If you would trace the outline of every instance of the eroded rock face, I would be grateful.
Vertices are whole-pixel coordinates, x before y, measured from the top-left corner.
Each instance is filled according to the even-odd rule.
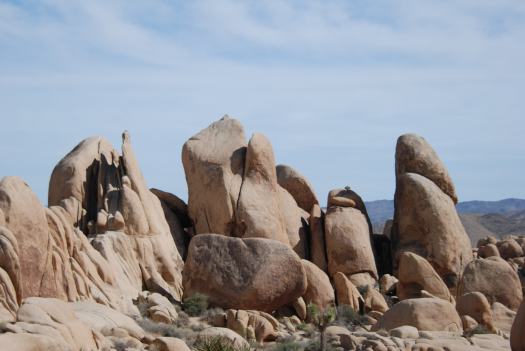
[[[306,304],[314,303],[321,308],[324,308],[335,303],[335,299],[334,290],[326,273],[311,262],[306,260],[302,260],[303,267],[304,267],[307,279],[307,288],[303,298]]]
[[[510,339],[510,343],[512,351],[520,351],[525,349],[525,337],[524,333],[525,327],[525,304],[522,302],[519,307],[515,318],[511,328]]]
[[[382,317],[374,327],[375,330],[381,329],[390,330],[405,325],[413,326],[419,330],[430,331],[443,331],[462,332],[462,323],[460,317],[451,303],[442,299],[432,298],[417,298],[404,300],[392,306]]]
[[[365,272],[370,274],[374,279],[378,278],[374,257],[370,240],[370,236],[369,227],[366,219],[362,212],[352,207],[337,207],[333,206],[328,209],[325,220],[325,236],[328,265],[328,270],[331,276],[338,272],[348,275]]]
[[[418,174],[412,173],[405,173],[398,176],[395,197],[395,214],[392,238],[394,257],[394,267],[397,267],[397,261],[401,253],[407,251],[414,252],[427,260],[439,274],[449,288],[456,286],[460,272],[472,259],[470,242],[458,216],[452,199],[430,180]]]
[[[235,211],[240,192],[244,170],[245,155],[247,146],[242,125],[236,120],[226,116],[220,120],[212,124],[188,140],[184,145],[182,151],[182,160],[186,176],[189,197],[188,204],[189,214],[194,222],[196,233],[215,233],[229,235],[234,231],[235,219]]]
[[[404,252],[400,255],[399,262],[398,276],[399,281],[397,285],[397,296],[401,300],[421,297],[421,291],[424,290],[432,295],[449,301],[453,300],[447,287],[432,266],[422,257],[410,252]]]
[[[453,183],[446,168],[436,153],[424,138],[414,134],[406,134],[399,137],[396,146],[396,178],[406,173],[413,173],[421,175],[427,178],[437,185],[443,192],[451,198],[454,204],[457,204],[458,200]]]
[[[492,313],[491,306],[485,295],[479,292],[471,292],[463,295],[459,297],[456,303],[456,308],[461,317],[467,315],[474,319],[476,322],[485,326],[491,331],[495,331],[495,327],[493,326]]]
[[[465,268],[459,289],[460,295],[471,292],[479,292],[485,295],[491,304],[498,301],[512,310],[517,310],[522,300],[522,291],[519,277],[515,270],[505,261],[499,257],[492,256],[485,259],[478,259],[473,261]]]
[[[325,240],[324,225],[325,215],[319,205],[314,205],[311,210],[309,219],[310,233],[310,253],[311,261],[318,267],[325,272],[327,272],[327,262]]]
[[[362,305],[364,308],[364,300],[354,284],[341,272],[337,272],[333,277],[334,284],[335,290],[337,297],[337,304],[350,306],[354,311],[360,311]]]
[[[261,134],[254,134],[248,144],[246,155],[245,171],[236,210],[237,233],[241,237],[257,237],[277,240],[285,244],[290,244],[286,230],[285,222],[279,201],[279,187],[277,180],[273,150],[269,141]]]
[[[300,259],[288,246],[273,240],[257,238],[238,239],[215,234],[202,234],[194,237],[190,243],[189,250],[183,273],[184,295],[189,296],[198,293],[207,295],[211,304],[224,308],[243,309],[252,309],[270,312],[293,302],[305,293],[307,285],[305,272]]]
[[[278,184],[289,192],[294,198],[300,208],[307,212],[310,212],[313,206],[319,203],[312,186],[308,180],[301,174],[290,166],[284,165],[278,165],[276,168]]]

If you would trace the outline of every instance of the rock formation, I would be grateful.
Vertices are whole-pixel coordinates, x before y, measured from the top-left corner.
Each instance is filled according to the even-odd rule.
[[[464,267],[472,260],[470,242],[458,216],[454,205],[457,201],[453,184],[444,166],[435,153],[424,139],[409,133],[400,137],[396,147],[396,178],[395,211],[391,237],[394,257],[394,268],[397,269],[399,255],[406,251],[414,252],[429,261],[448,287],[453,288],[458,284],[459,276]]]

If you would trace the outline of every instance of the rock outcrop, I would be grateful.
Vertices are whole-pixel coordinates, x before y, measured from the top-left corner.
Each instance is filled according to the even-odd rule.
[[[432,298],[417,298],[404,300],[396,304],[386,312],[374,327],[374,329],[382,329],[389,330],[406,325],[413,326],[419,330],[430,331],[443,331],[462,332],[462,323],[460,317],[451,303],[442,299]]]
[[[341,272],[348,276],[361,273],[367,273],[374,279],[378,279],[377,270],[370,240],[370,236],[369,227],[366,218],[360,210],[350,207],[345,207],[333,206],[328,209],[325,220],[325,235],[328,264],[328,270],[331,276],[339,272]]]
[[[302,260],[302,263],[305,270],[307,281],[307,288],[303,298],[307,305],[312,303],[323,309],[331,305],[335,304],[335,294],[329,278],[323,271],[310,261]]]
[[[499,257],[494,256],[484,259],[478,259],[473,261],[465,268],[459,289],[460,295],[471,292],[480,292],[485,295],[491,304],[495,302],[501,303],[514,311],[518,309],[522,300],[522,290],[519,277],[515,270],[505,261]]]
[[[306,275],[300,259],[288,246],[274,240],[258,238],[238,239],[215,234],[202,234],[194,237],[190,243],[189,250],[183,273],[184,292],[185,296],[191,296],[196,293],[207,295],[211,304],[222,308],[243,309],[253,309],[262,311],[271,312],[282,306],[292,303],[305,293],[307,286]]]

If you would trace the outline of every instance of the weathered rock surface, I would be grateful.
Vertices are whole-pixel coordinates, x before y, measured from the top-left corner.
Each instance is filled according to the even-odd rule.
[[[311,303],[315,304],[321,308],[324,308],[335,303],[335,299],[334,290],[326,273],[311,262],[303,259],[302,263],[305,270],[307,281],[307,288],[303,298],[307,305]]]
[[[188,296],[198,293],[207,295],[211,304],[225,308],[242,309],[253,309],[270,312],[297,299],[305,293],[307,284],[305,272],[299,257],[287,246],[274,240],[255,238],[239,239],[213,234],[202,234],[194,237],[190,243],[187,260],[183,272],[184,294]]]
[[[257,237],[277,240],[285,244],[290,244],[286,229],[285,219],[284,219],[279,200],[279,187],[275,167],[275,161],[272,147],[268,139],[261,134],[254,134],[250,140],[247,148],[244,175],[236,210],[236,217],[237,233],[240,238]]]
[[[418,298],[412,299],[404,300],[396,304],[386,312],[374,327],[376,329],[382,329],[389,330],[406,325],[413,326],[419,330],[432,331],[443,331],[462,332],[462,323],[460,317],[451,303],[442,299],[432,298]]]
[[[199,341],[212,340],[215,338],[219,338],[223,340],[228,344],[232,345],[236,349],[248,349],[249,347],[248,342],[235,332],[227,328],[214,327],[210,327],[205,329],[199,333],[196,342],[199,343]]]
[[[488,258],[475,260],[468,264],[465,268],[459,288],[459,293],[462,295],[469,292],[480,292],[486,296],[491,304],[495,302],[499,302],[513,310],[517,310],[522,300],[522,291],[520,281],[517,273],[512,269],[508,263],[499,257],[492,256]]]
[[[523,301],[519,307],[511,328],[510,338],[510,342],[512,351],[521,351],[525,350],[525,304]]]
[[[215,233],[229,235],[233,232],[235,224],[235,212],[242,182],[246,149],[246,143],[243,126],[236,120],[226,116],[220,120],[215,122],[188,140],[184,145],[182,151],[182,160],[188,186],[188,209],[189,215],[194,222],[196,233]]]
[[[396,146],[396,178],[406,173],[415,173],[421,175],[435,183],[439,188],[453,200],[455,205],[458,200],[453,183],[446,168],[436,153],[424,138],[414,134],[406,134],[399,137]]]
[[[328,270],[331,276],[339,272],[349,275],[366,272],[376,279],[378,278],[373,251],[371,245],[369,227],[365,217],[361,211],[351,207],[337,207],[333,206],[328,209],[325,220],[325,235],[328,265]]]
[[[460,272],[472,259],[470,241],[462,225],[452,201],[441,189],[428,179],[420,175],[412,173],[406,173],[398,175],[395,198],[396,209],[392,235],[393,252],[395,259],[394,266],[397,267],[397,260],[402,252],[408,251],[416,253],[426,259],[434,268],[449,288],[457,285]]]
[[[491,306],[486,296],[479,292],[471,292],[463,295],[459,297],[456,303],[456,308],[461,317],[467,315],[473,318],[476,322],[485,326],[491,331],[495,331],[495,326],[494,328],[493,322]]]
[[[422,257],[411,252],[404,252],[399,256],[398,271],[397,297],[401,300],[421,297],[421,291],[424,290],[436,297],[449,301],[453,300],[447,287],[440,277],[427,260]]]
[[[288,238],[290,245],[301,258],[306,258],[308,255],[308,225],[309,213],[306,212],[299,207],[297,205],[293,197],[283,188],[279,187],[278,192],[279,205],[281,209]]]
[[[518,257],[522,257],[524,254],[522,247],[518,243],[517,241],[511,238],[510,238],[499,241],[497,244],[497,247],[501,257],[504,259],[509,259]]]
[[[347,305],[351,307],[354,311],[360,311],[362,305],[364,308],[364,300],[363,298],[353,283],[341,272],[337,272],[333,277],[334,285],[337,298],[337,305]]]
[[[289,166],[285,165],[278,165],[276,168],[278,184],[289,192],[293,197],[297,203],[297,205],[305,211],[310,212],[313,206],[319,203],[312,186],[306,178],[296,170]]]

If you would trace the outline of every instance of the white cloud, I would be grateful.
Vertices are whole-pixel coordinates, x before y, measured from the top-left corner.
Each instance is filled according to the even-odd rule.
[[[517,1],[358,1],[245,1],[223,0],[182,1],[87,1],[47,0],[38,4],[0,2],[0,149],[13,151],[13,156],[0,164],[0,175],[17,173],[25,177],[44,199],[51,166],[80,139],[91,134],[104,134],[118,142],[119,131],[130,128],[148,182],[184,195],[185,185],[179,157],[180,147],[187,138],[226,112],[240,118],[249,130],[265,132],[273,142],[278,159],[295,166],[312,179],[321,199],[330,188],[348,184],[360,190],[367,199],[393,196],[393,149],[397,135],[409,130],[423,134],[433,144],[449,166],[463,198],[493,198],[525,195],[525,183],[513,174],[523,174],[525,146],[522,141],[524,101],[521,96],[525,83],[525,46],[525,3]],[[487,173],[487,163],[499,173]]]

